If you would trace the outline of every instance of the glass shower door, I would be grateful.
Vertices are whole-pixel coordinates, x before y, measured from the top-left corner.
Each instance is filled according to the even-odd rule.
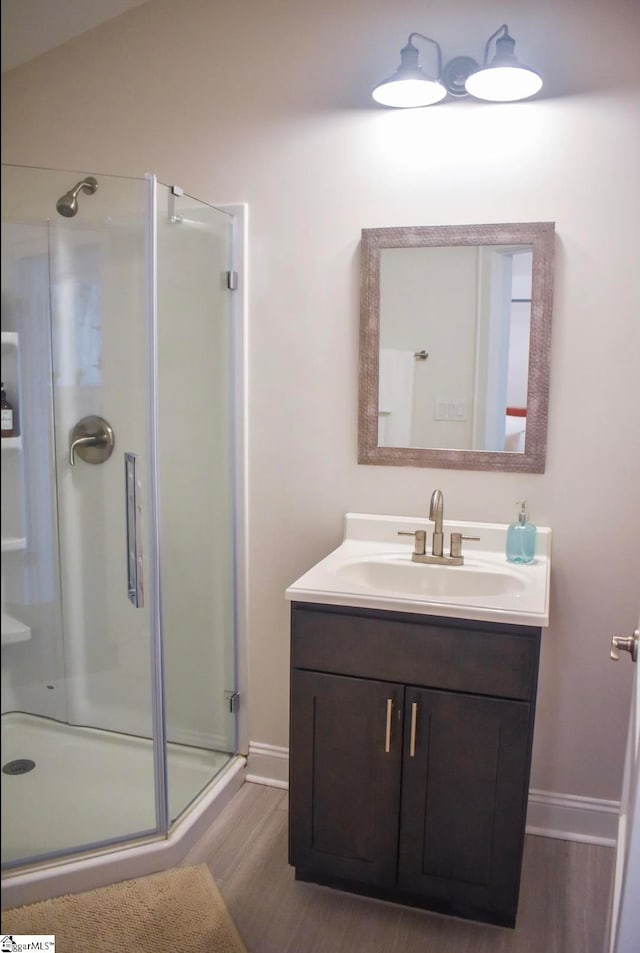
[[[161,544],[162,624],[169,817],[174,820],[203,788],[227,764],[236,749],[236,683],[234,585],[233,346],[232,215],[173,189],[159,184],[157,193],[158,327],[158,445],[159,525]]]

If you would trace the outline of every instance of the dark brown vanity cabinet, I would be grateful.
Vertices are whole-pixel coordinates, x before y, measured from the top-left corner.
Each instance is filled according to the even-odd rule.
[[[515,925],[526,814],[540,637],[540,628],[465,621],[430,616],[293,602],[291,695],[289,859],[297,878],[469,918],[511,926]]]

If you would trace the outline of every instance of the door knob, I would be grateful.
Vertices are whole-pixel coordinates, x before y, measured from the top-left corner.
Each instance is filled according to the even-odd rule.
[[[92,464],[102,463],[111,456],[114,446],[114,433],[109,423],[102,417],[91,415],[81,419],[75,426],[70,435],[69,460],[70,466],[75,466],[76,455],[85,462]]]
[[[622,637],[614,636],[611,641],[611,646],[610,657],[614,660],[620,660],[619,652],[624,651],[630,653],[633,662],[637,662],[638,656],[638,644],[640,636],[640,629],[636,629],[633,635],[628,637]]]

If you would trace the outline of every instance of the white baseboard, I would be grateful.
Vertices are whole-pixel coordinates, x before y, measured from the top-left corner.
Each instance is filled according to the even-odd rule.
[[[529,793],[526,832],[530,834],[565,840],[585,842],[605,846],[614,846],[616,842],[619,807],[619,802],[531,789]],[[288,785],[289,757],[288,748],[250,742],[246,781],[287,789]]]
[[[620,803],[616,801],[569,795],[531,789],[529,794],[526,831],[530,834],[613,847],[616,842]]]
[[[288,789],[289,773],[289,753],[288,748],[253,742],[249,743],[246,781]]]

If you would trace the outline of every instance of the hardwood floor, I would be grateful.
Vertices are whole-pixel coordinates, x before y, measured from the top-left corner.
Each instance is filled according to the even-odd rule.
[[[185,859],[183,865],[207,863],[250,953],[602,953],[614,860],[613,849],[528,835],[526,842],[518,921],[514,930],[450,918],[295,881],[293,869],[287,864],[287,791],[247,782]]]

